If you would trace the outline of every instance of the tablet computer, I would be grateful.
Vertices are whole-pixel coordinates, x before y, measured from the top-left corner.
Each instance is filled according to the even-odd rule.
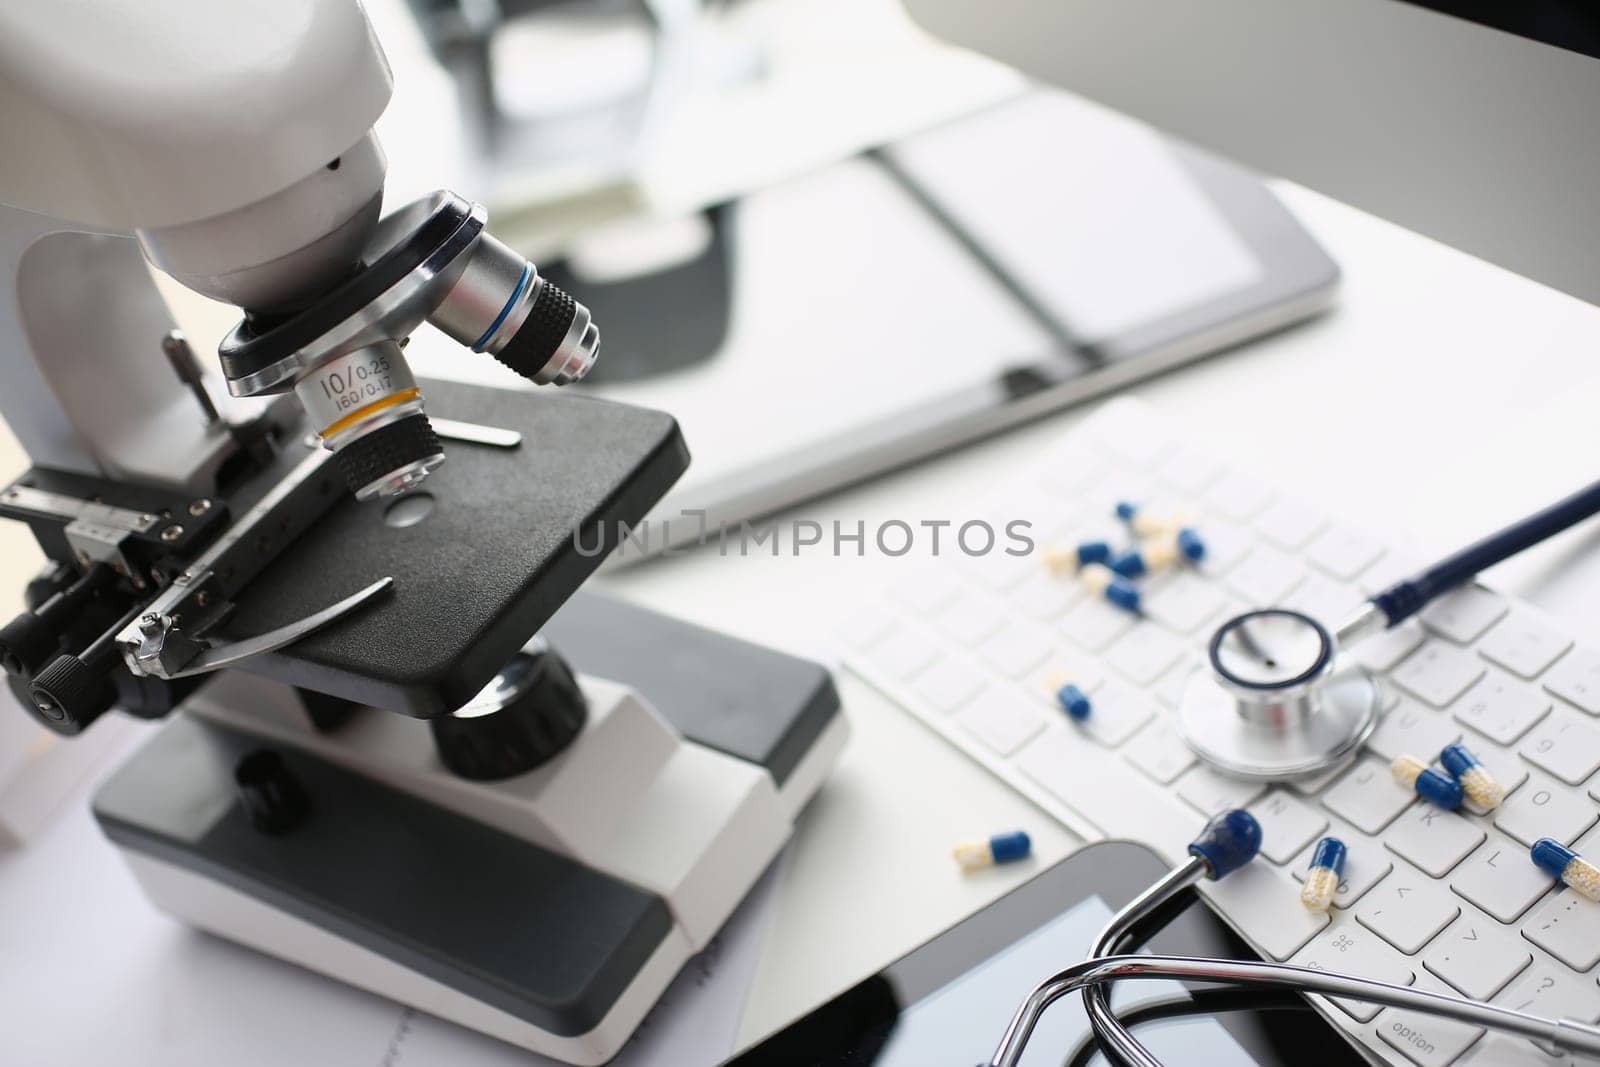
[[[618,553],[624,560],[702,537],[706,526],[737,524],[1119,388],[1308,318],[1331,304],[1339,273],[1335,263],[1257,176],[1067,93],[1036,91],[684,220],[624,223],[574,243],[566,259],[540,268],[590,305],[603,335],[603,353],[584,389],[673,413],[695,458],[689,472],[652,514],[649,530]]]
[[[1125,841],[1089,845],[731,1061],[729,1067],[967,1067],[988,1062],[1018,1007],[1038,982],[1084,958],[1092,941],[1113,914],[1169,870],[1148,848]],[[1146,1046],[1166,1064],[1223,1067],[1357,1067],[1367,1062],[1295,992],[1220,990],[1163,980],[1128,980],[1112,986],[1112,1008]],[[1158,928],[1145,947],[1163,954],[1254,960],[1259,958],[1189,890],[1158,916]],[[1061,998],[1043,1013],[1021,1061],[1024,1067],[1075,1067],[1106,1062],[1093,1047],[1080,995]]]

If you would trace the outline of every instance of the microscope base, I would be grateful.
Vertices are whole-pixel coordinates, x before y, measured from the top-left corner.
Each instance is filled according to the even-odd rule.
[[[615,642],[653,648],[639,680],[651,703],[627,686],[581,674],[591,716],[579,738],[553,761],[529,773],[497,782],[470,782],[450,775],[434,754],[427,724],[367,708],[333,730],[317,731],[297,709],[295,690],[235,672],[217,678],[108,781],[95,799],[95,814],[155,904],[188,923],[534,1051],[577,1064],[602,1064],[616,1053],[690,956],[705,946],[787,840],[795,815],[828,775],[849,733],[826,673],[820,667],[601,598],[579,595],[568,623],[546,628],[577,667],[585,667],[588,623]],[[236,797],[232,771],[244,755],[266,747],[277,752],[310,801],[306,818],[280,835],[257,832]],[[668,663],[699,669],[700,715],[685,713],[689,676]],[[763,675],[768,683],[762,703],[748,701],[749,687]]]

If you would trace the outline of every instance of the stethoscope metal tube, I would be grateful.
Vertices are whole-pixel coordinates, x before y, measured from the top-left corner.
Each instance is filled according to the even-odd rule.
[[[1372,634],[1405,621],[1438,596],[1466,582],[1484,570],[1600,511],[1599,481],[1455,553],[1374,595],[1332,631],[1304,614],[1275,608],[1249,612],[1222,623],[1209,647],[1210,671],[1197,671],[1186,688],[1177,717],[1178,730],[1190,747],[1204,760],[1233,777],[1278,780],[1317,773],[1347,760],[1374,730],[1380,701],[1376,679],[1341,653]]]
[[[1172,979],[1279,988],[1348,998],[1450,1018],[1466,1024],[1501,1030],[1573,1052],[1600,1056],[1600,1029],[1569,1019],[1550,1019],[1491,1004],[1345,974],[1283,964],[1152,955],[1131,955],[1091,959],[1059,972],[1035,989],[1021,1008],[989,1062],[989,1067],[1017,1067],[1028,1037],[1042,1012],[1063,995],[1125,979]],[[1138,1044],[1114,1018],[1110,1025],[1132,1045]],[[1161,1064],[1145,1051],[1143,1063]]]
[[[1043,1012],[1060,997],[1083,989],[1091,1026],[1103,1049],[1138,1067],[1164,1067],[1111,1012],[1107,984],[1122,979],[1170,979],[1215,982],[1248,987],[1259,986],[1345,997],[1450,1018],[1467,1024],[1506,1031],[1573,1052],[1600,1056],[1600,1028],[1569,1019],[1550,1019],[1486,1003],[1340,973],[1273,963],[1149,955],[1104,956],[1134,927],[1203,877],[1218,879],[1249,862],[1259,850],[1262,830],[1252,815],[1238,809],[1215,816],[1189,848],[1190,857],[1113,915],[1094,942],[1088,959],[1038,984],[1013,1016],[988,1067],[1016,1067]]]

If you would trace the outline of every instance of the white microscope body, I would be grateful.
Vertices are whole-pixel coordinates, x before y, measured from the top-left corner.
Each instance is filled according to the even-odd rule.
[[[145,259],[197,292],[240,306],[269,332],[366,268],[379,219],[386,162],[371,129],[390,97],[391,73],[357,0],[168,0],[156,6],[101,0],[0,4],[0,410],[38,469],[210,498],[243,445],[234,429],[251,421],[293,427],[302,416],[282,393],[315,362],[290,358],[228,378],[230,397],[215,386],[217,375],[162,350],[176,325],[151,281]],[[323,776],[395,792],[546,851],[608,883],[658,899],[669,924],[579,1022],[555,1027],[518,1008],[521,989],[455,983],[425,932],[386,941],[360,921],[324,922],[314,895],[289,878],[269,891],[226,877],[208,836],[157,827],[138,764],[158,758],[141,753],[103,790],[95,808],[154,903],[186,922],[539,1052],[584,1064],[611,1059],[686,960],[710,940],[787,839],[796,815],[835,764],[848,730],[834,703],[780,771],[716,739],[694,741],[626,684],[581,677],[589,717],[570,746],[529,772],[476,781],[445,768],[423,720],[367,709],[335,731],[317,728],[289,685],[230,670],[193,695],[147,750],[195,760],[227,738],[274,746]],[[333,362],[379,353],[399,361],[402,338],[423,319],[507,362],[550,294],[532,269],[482,232],[481,210],[462,207],[449,262],[436,250],[412,273],[419,310],[400,314],[378,297],[316,359]],[[598,342],[579,304],[547,337],[551,364],[527,371],[538,382],[580,377]],[[139,591],[162,578],[137,569],[81,513],[66,534],[80,566],[104,564]],[[384,495],[413,487],[428,463],[380,486]],[[312,820],[345,817],[312,797]],[[385,413],[421,400],[384,395]],[[230,806],[225,794],[207,794],[196,806]],[[120,652],[133,665],[137,656],[123,628]],[[456,928],[438,936],[458,948],[466,935]],[[202,786],[187,779],[170,783],[177,792]],[[510,962],[537,973],[541,960]],[[159,655],[145,665],[164,679]]]

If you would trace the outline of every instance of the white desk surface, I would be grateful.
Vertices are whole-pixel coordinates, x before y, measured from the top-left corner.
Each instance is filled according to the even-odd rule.
[[[1144,398],[1185,420],[1204,441],[1271,478],[1301,480],[1330,509],[1359,524],[1410,535],[1423,550],[1444,550],[1596,476],[1600,421],[1592,416],[1600,382],[1600,311],[1309,193],[1285,187],[1282,194],[1343,265],[1347,278],[1340,308],[1321,320],[1141,387]],[[741,1040],[753,1041],[896,957],[1075,848],[1076,839],[861,684],[843,675],[839,682],[856,732],[841,767],[806,813],[777,890],[772,920],[743,1017]],[[803,651],[826,649],[831,626],[860,591],[911,570],[918,558],[719,558],[713,548],[603,575],[600,583],[649,605],[744,636]],[[1023,463],[1081,417],[1071,412],[929,464],[826,499],[795,513],[825,523],[961,516],[999,471]],[[1600,588],[1600,566],[1580,559],[1600,536],[1591,523],[1503,568],[1491,579],[1563,616],[1590,638],[1600,636],[1600,611],[1585,607],[1583,594]],[[1017,825],[1034,835],[1036,856],[1030,864],[963,878],[948,857],[952,841]],[[110,849],[90,834],[74,833],[73,850],[40,841],[74,898],[87,890],[74,877],[106,868],[103,856],[83,857],[74,849]],[[0,542],[7,595],[31,566],[23,538]],[[115,931],[106,931],[105,957],[83,967],[139,968],[138,959],[116,959]],[[0,440],[0,472],[21,466],[12,442]],[[227,1029],[225,1020],[192,1021],[197,1037]],[[7,1003],[12,1019],[29,1018],[28,1004]],[[71,991],[36,989],[38,998],[71,997]],[[26,923],[27,916],[8,912],[5,924]],[[0,860],[0,883],[16,866]]]

